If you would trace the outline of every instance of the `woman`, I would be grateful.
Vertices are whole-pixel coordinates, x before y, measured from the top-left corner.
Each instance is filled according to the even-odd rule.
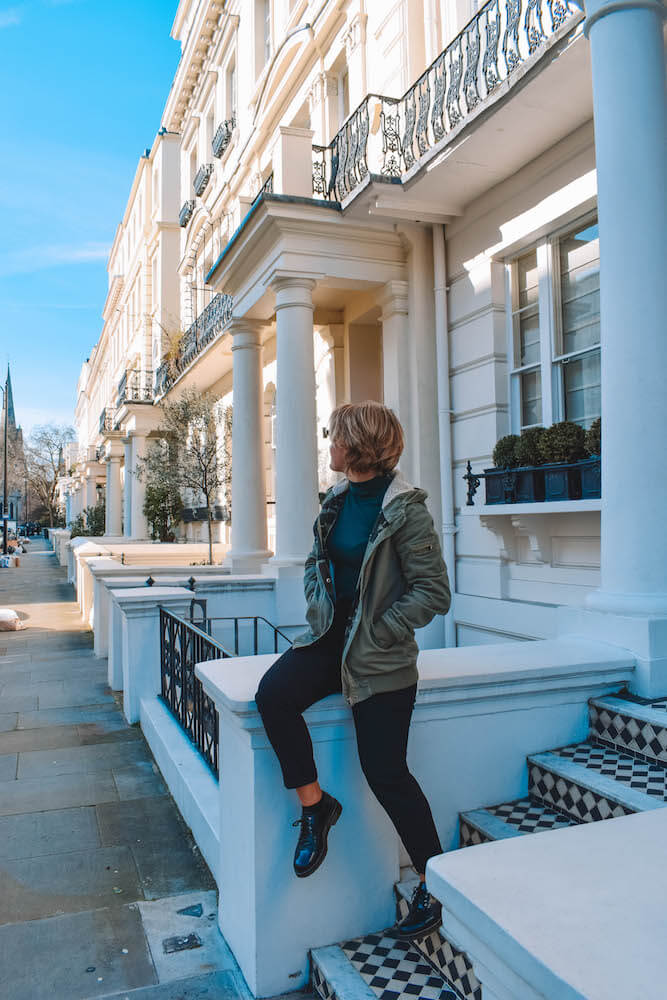
[[[409,912],[396,926],[397,935],[418,938],[440,925],[440,905],[430,897],[423,879],[427,860],[442,850],[427,799],[406,764],[408,732],[417,689],[417,646],[413,631],[449,609],[450,593],[438,538],[425,503],[426,493],[400,479],[396,467],[404,446],[403,430],[393,411],[378,403],[369,401],[337,407],[330,420],[331,469],[347,476],[327,492],[314,526],[314,545],[306,563],[304,581],[309,631],[299,637],[263,676],[255,699],[266,730],[281,765],[285,787],[296,790],[303,808],[293,866],[298,877],[311,875],[326,857],[328,832],[341,815],[342,805],[319,786],[310,737],[301,713],[325,696],[342,691],[352,709],[360,761],[366,780],[400,835],[419,877]]]

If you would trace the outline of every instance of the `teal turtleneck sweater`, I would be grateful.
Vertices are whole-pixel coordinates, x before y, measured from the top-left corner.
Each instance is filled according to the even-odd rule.
[[[367,481],[358,483],[350,482],[346,491],[344,502],[328,540],[329,556],[333,565],[336,600],[353,600],[359,574],[370,533],[381,510],[384,495],[393,477],[389,475],[381,475]]]

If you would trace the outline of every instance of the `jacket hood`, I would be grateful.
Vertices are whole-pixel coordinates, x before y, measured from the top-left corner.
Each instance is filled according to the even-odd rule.
[[[393,478],[387,489],[383,499],[382,510],[385,515],[390,504],[401,497],[401,502],[397,505],[397,509],[402,507],[411,502],[419,501],[424,502],[428,494],[423,490],[411,484],[401,476],[400,471],[397,467],[393,473]],[[337,496],[348,490],[349,482],[348,478],[343,478],[331,488],[331,496]]]

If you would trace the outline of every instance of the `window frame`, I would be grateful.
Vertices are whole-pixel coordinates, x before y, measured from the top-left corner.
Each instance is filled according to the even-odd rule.
[[[521,375],[533,370],[539,370],[541,378],[542,413],[541,426],[547,427],[554,423],[565,419],[565,400],[564,367],[571,361],[601,350],[601,342],[566,353],[556,353],[563,346],[561,295],[560,241],[564,236],[594,224],[598,225],[598,214],[595,208],[522,248],[505,261],[507,355],[508,359],[508,393],[511,433],[520,434],[522,429]],[[515,317],[519,311],[515,306],[518,301],[518,260],[534,250],[536,252],[538,279],[538,305],[540,362],[521,366],[518,341],[515,331]]]

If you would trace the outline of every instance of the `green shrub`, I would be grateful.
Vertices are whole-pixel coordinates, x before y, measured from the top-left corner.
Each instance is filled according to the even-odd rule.
[[[517,435],[511,434],[505,436],[498,440],[493,452],[493,460],[495,468],[511,468],[515,467],[519,464],[516,453],[516,449],[519,438]]]
[[[516,453],[519,466],[537,466],[543,464],[544,460],[540,449],[542,440],[546,431],[542,426],[529,428],[523,431],[516,445]]]
[[[568,421],[563,421],[546,428],[540,443],[540,450],[544,461],[548,463],[573,462],[585,457],[585,431],[579,424]]]
[[[585,434],[585,448],[590,455],[601,456],[601,418],[596,418],[592,423],[590,427]]]

